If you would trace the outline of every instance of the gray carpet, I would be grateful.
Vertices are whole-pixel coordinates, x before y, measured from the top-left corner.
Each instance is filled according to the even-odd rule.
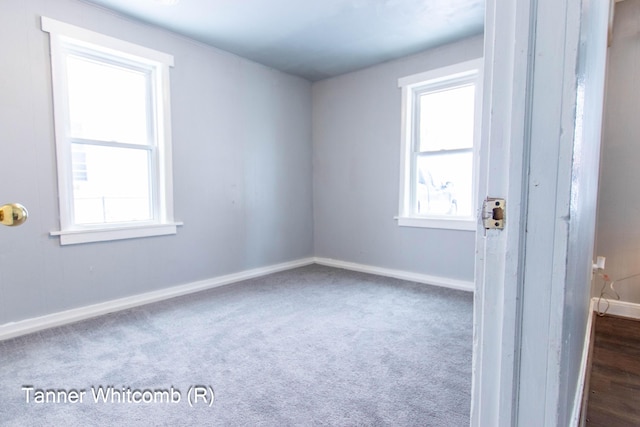
[[[0,426],[43,426],[139,425],[302,426],[321,425],[340,426],[468,426],[470,404],[472,341],[472,294],[370,275],[314,265],[252,280],[0,342]],[[73,399],[72,390],[85,391],[82,403],[35,403],[39,389],[61,390]],[[93,393],[111,386],[122,393],[125,402],[95,402]],[[173,387],[182,400],[172,403],[145,390],[164,390]],[[190,386],[202,386],[199,401],[190,408],[188,400]],[[209,386],[216,395],[210,407],[204,401]],[[32,386],[28,404],[22,386]],[[156,401],[135,404],[136,398]],[[133,392],[128,399],[122,387]]]

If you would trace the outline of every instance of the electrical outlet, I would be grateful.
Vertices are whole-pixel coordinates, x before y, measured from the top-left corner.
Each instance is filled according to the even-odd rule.
[[[605,268],[605,264],[606,258],[603,256],[597,256],[596,260],[597,261],[592,264],[592,268],[594,273],[599,270],[604,270]]]

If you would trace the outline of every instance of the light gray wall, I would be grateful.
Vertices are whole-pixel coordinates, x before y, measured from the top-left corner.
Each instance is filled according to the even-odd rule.
[[[606,271],[612,279],[619,279],[640,273],[640,194],[637,189],[640,182],[640,121],[638,115],[640,108],[640,47],[637,40],[640,36],[640,0],[627,0],[616,4],[612,45],[609,49],[609,61],[607,75],[607,92],[605,106],[597,233],[596,255],[606,256]],[[640,276],[617,283],[616,289],[622,300],[640,304]],[[598,297],[603,282],[599,280],[594,283],[594,295]]]
[[[244,59],[196,43],[164,31],[128,20],[102,9],[74,0],[1,0],[0,13],[0,203],[21,202],[31,210],[28,223],[14,229],[0,227],[0,324],[24,319],[230,273],[306,257],[313,255],[312,228],[311,85],[307,81],[268,69]],[[175,55],[175,66],[171,73],[175,218],[184,222],[177,235],[62,247],[48,232],[59,229],[48,42],[48,35],[40,30],[41,14]]]
[[[475,237],[473,232],[421,228],[399,227],[393,217],[398,215],[399,191],[401,92],[397,85],[398,78],[482,56],[483,38],[479,36],[388,63],[315,83],[313,89],[314,244],[316,256],[461,280],[473,281]]]

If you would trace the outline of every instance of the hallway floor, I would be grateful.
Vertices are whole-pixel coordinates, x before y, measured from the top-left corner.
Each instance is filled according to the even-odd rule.
[[[609,427],[622,426],[640,426],[640,321],[631,319],[607,315],[603,317],[595,316],[595,338],[593,344],[593,349],[587,408],[586,426],[605,426]]]

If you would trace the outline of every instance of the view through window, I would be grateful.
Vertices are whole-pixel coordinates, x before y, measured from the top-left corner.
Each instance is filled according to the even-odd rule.
[[[474,60],[406,77],[399,80],[399,86],[402,90],[403,107],[401,180],[399,225],[466,229],[475,230],[476,159],[477,161],[481,93],[480,76],[481,60]]]
[[[150,70],[138,69],[86,57],[69,54],[67,58],[67,80],[73,176],[73,215],[75,224],[89,224],[152,220],[154,215],[152,201],[154,190],[150,176],[150,167],[155,149],[153,130],[152,98]]]
[[[42,29],[50,34],[52,79],[61,230],[50,233],[60,236],[61,244],[69,244],[168,234],[175,234],[178,223],[173,222],[169,78],[169,69],[174,63],[171,55],[47,18],[42,16]]]

